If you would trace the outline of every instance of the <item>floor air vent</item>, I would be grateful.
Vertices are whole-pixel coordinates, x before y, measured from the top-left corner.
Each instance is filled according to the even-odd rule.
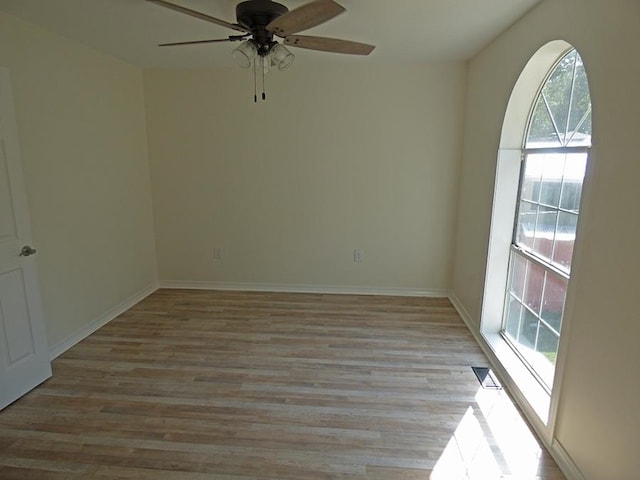
[[[471,367],[477,378],[484,389],[493,389],[498,390],[502,389],[501,384],[490,369],[486,367]]]

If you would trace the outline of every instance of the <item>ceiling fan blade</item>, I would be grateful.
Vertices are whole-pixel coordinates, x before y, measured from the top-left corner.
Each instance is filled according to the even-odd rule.
[[[212,43],[227,42],[240,41],[246,37],[234,36],[230,36],[230,37],[222,39],[199,40],[193,41],[174,42],[168,43],[159,44],[158,46],[162,47],[169,46],[179,46],[183,45],[204,44]]]
[[[309,29],[325,22],[345,11],[344,7],[331,0],[316,0],[290,11],[280,16],[267,25],[266,29],[271,32],[281,37],[285,37],[292,34]]]
[[[314,50],[345,54],[364,55],[369,55],[375,48],[375,46],[362,43],[338,39],[323,37],[293,35],[285,37],[284,42],[285,45]]]
[[[248,30],[240,25],[231,23],[205,14],[164,0],[146,0],[146,1],[175,11],[181,13],[221,26],[242,32],[248,32]]]

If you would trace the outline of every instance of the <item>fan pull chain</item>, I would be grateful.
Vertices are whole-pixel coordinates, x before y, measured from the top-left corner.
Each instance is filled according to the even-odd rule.
[[[254,84],[254,103],[257,103],[258,99],[257,90],[257,80],[258,82],[257,73],[257,69],[261,67],[262,73],[262,93],[261,97],[264,102],[266,99],[266,93],[265,88],[266,90],[265,77],[265,61],[267,61],[264,56],[260,56],[259,59],[257,57],[253,59]]]
[[[266,57],[262,55],[261,59],[262,67],[262,101],[266,100],[265,85],[265,66],[264,62],[266,61]]]
[[[257,103],[257,60],[258,59],[254,58],[254,69],[253,67],[254,73],[254,103]]]

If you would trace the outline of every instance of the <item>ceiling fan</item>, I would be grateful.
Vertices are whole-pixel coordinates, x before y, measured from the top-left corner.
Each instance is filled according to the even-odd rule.
[[[146,0],[149,2],[217,25],[229,28],[241,33],[218,39],[189,41],[159,44],[162,46],[174,46],[209,43],[242,41],[246,47],[237,49],[238,55],[233,54],[239,60],[243,61],[242,55],[249,57],[254,49],[259,58],[272,54],[281,61],[276,63],[281,70],[290,65],[292,60],[281,47],[283,46],[274,40],[274,35],[283,38],[284,45],[314,50],[346,54],[369,55],[375,47],[367,44],[344,40],[324,37],[296,35],[297,33],[319,25],[344,12],[345,8],[332,0],[314,0],[290,11],[287,7],[271,0],[250,0],[239,3],[236,7],[237,23],[231,23],[165,0]]]
[[[257,102],[257,72],[259,68],[262,75],[262,99],[266,100],[264,75],[274,65],[280,70],[284,70],[292,64],[295,57],[284,45],[314,50],[346,54],[369,55],[376,47],[367,44],[339,39],[324,37],[297,35],[297,33],[319,25],[337,16],[346,10],[333,0],[314,0],[290,11],[286,6],[271,0],[251,0],[243,1],[236,6],[236,23],[231,23],[165,0],[145,0],[151,3],[239,32],[226,38],[165,43],[158,46],[176,46],[224,42],[242,42],[233,52],[233,57],[239,65],[245,68],[254,67],[254,101]],[[275,36],[283,38],[282,44],[274,40]]]

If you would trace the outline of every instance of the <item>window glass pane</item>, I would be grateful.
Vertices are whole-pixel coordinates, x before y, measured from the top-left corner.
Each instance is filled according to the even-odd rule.
[[[522,256],[512,253],[509,281],[509,292],[518,299],[522,300],[523,296],[526,276],[526,271],[527,263]]]
[[[569,120],[569,140],[568,145],[575,146],[581,145],[586,146],[591,145],[591,104],[587,77],[581,57],[576,54],[576,62],[574,88],[573,93],[571,110]]]
[[[544,357],[555,366],[559,339],[559,336],[557,335],[543,324],[539,325],[537,344],[535,350],[543,354]]]
[[[575,238],[575,230],[577,219],[571,212],[578,212],[583,181],[586,169],[587,154],[583,152],[564,154],[557,153],[543,154],[528,154],[524,163],[525,172],[523,176],[522,191],[515,241],[517,245],[568,272],[569,271]],[[541,204],[536,206],[536,196]],[[561,213],[560,209],[570,211]]]
[[[582,183],[568,181],[563,182],[562,193],[561,197],[560,208],[578,213],[579,209],[580,201],[581,197]]]
[[[578,214],[559,212],[558,227],[556,235],[552,263],[565,271],[569,272],[571,267],[571,262],[575,243]]]
[[[538,325],[538,320],[536,316],[528,310],[524,308],[518,339],[518,343],[527,348],[533,349],[535,345],[536,341]]]
[[[569,146],[591,146],[592,142],[591,140],[592,136],[591,132],[592,130],[592,112],[590,108],[586,115],[579,125],[575,132],[570,136]]]
[[[534,202],[539,202],[540,186],[545,163],[544,159],[545,155],[529,154],[525,160],[524,171],[520,198]]]
[[[547,205],[556,207],[559,205],[564,171],[565,169],[565,154],[546,154],[543,159],[543,165],[542,180],[540,198],[540,203]]]
[[[539,96],[532,117],[526,144],[526,148],[538,148],[561,147],[561,143],[546,105],[543,97]]]
[[[506,320],[505,329],[506,333],[510,335],[514,340],[517,339],[519,329],[520,325],[520,321],[521,313],[523,308],[521,304],[516,299],[509,295],[506,310]]]
[[[540,311],[544,278],[544,270],[539,266],[527,260],[527,271],[525,285],[524,304],[528,306],[533,311],[537,313]]]
[[[537,207],[527,202],[521,202],[520,205],[518,222],[516,234],[516,244],[527,250],[533,250],[533,241],[535,232],[537,213]]]
[[[542,91],[542,95],[548,104],[551,115],[560,134],[561,141],[565,144],[565,135],[567,131],[569,113],[571,102],[571,94],[574,76],[574,69],[577,52],[573,51],[562,59],[557,65],[552,73],[549,77]]]
[[[559,204],[562,185],[562,178],[550,180],[550,179],[543,180],[541,187],[540,203],[546,205],[558,208]]]
[[[535,371],[544,384],[551,386],[553,382],[555,363],[562,320],[567,283],[565,279],[528,260],[523,254],[512,251],[510,260],[509,291],[506,298],[503,326],[503,333],[531,369]],[[518,285],[520,276],[517,272],[525,272],[524,279],[525,285],[524,304],[512,293],[521,289]]]
[[[562,317],[566,293],[567,281],[551,273],[547,273],[545,280],[543,300],[541,311],[541,318],[553,328],[558,334],[561,329]]]
[[[556,223],[557,223],[558,213],[554,208],[541,206],[539,208],[534,239],[533,252],[545,259],[551,260],[553,251],[553,245],[555,237]]]
[[[560,204],[560,208],[577,212],[579,211],[581,192],[586,170],[587,158],[587,153],[577,153],[567,154],[566,159],[563,177],[563,186]]]
[[[550,148],[562,146],[591,146],[591,102],[589,94],[588,80],[581,57],[573,50],[560,60],[549,76],[536,102],[531,118],[526,143],[526,148]]]

